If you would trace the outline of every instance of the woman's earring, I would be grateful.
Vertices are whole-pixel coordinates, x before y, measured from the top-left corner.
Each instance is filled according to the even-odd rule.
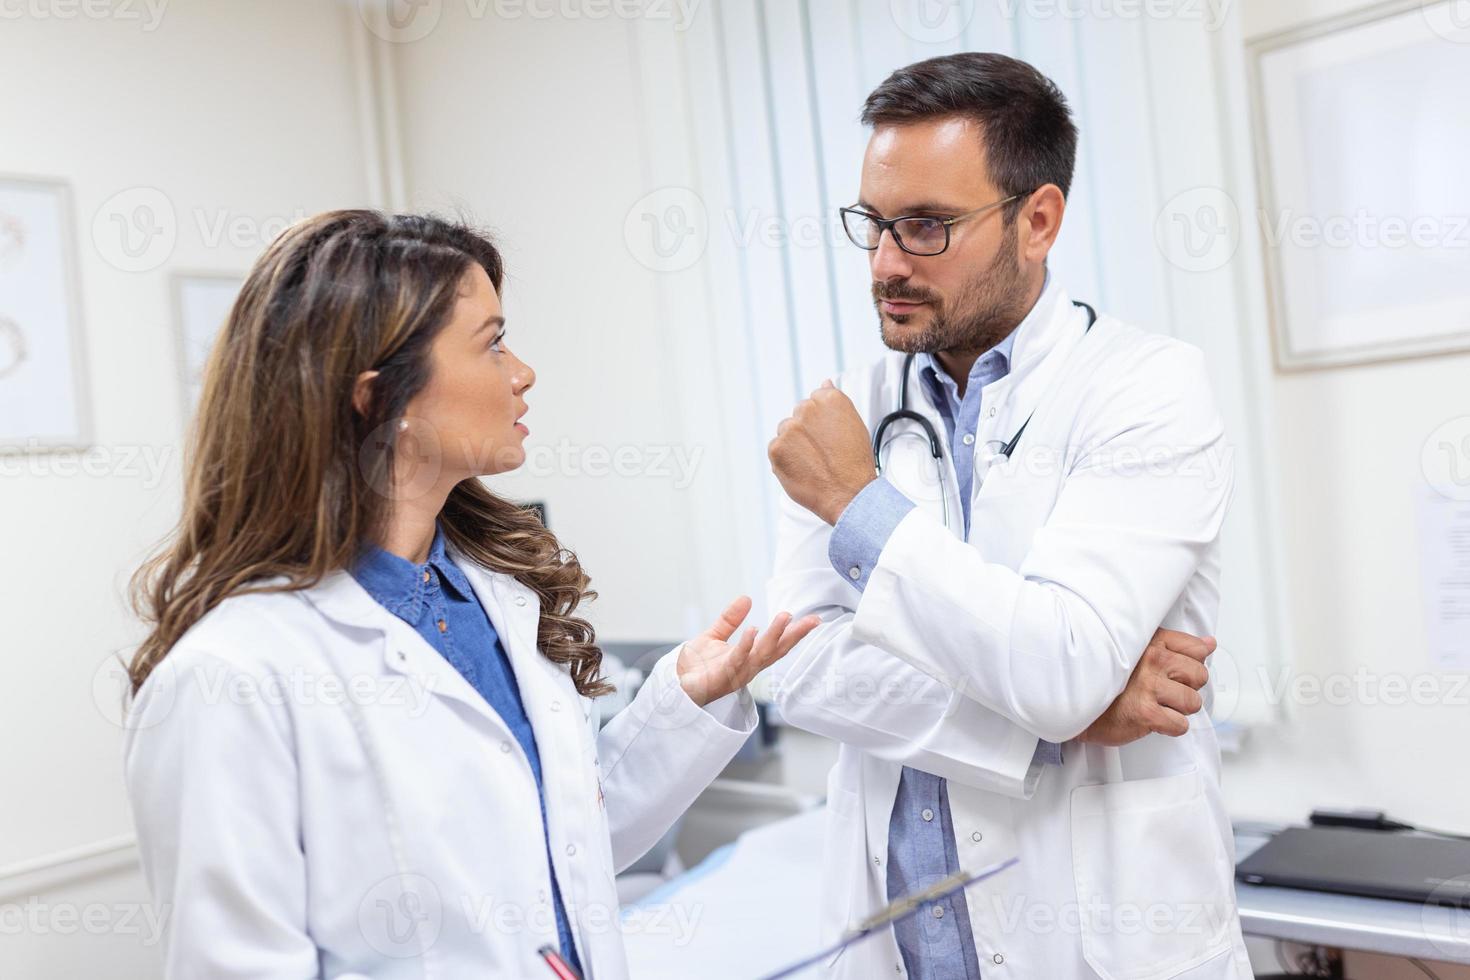
[[[397,427],[399,432],[406,432],[409,427],[409,421],[405,418],[400,420]]]

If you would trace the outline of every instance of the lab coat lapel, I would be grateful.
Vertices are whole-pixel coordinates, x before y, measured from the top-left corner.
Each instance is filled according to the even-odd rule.
[[[505,723],[456,668],[406,623],[375,601],[349,572],[342,570],[330,574],[315,587],[306,591],[307,599],[327,617],[344,626],[375,631],[383,635],[380,653],[385,669],[405,676],[431,694],[461,703],[492,724],[502,736],[509,737],[511,733]]]

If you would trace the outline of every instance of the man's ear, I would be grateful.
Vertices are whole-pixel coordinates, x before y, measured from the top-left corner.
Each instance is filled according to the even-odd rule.
[[[1033,193],[1019,216],[1020,230],[1020,253],[1024,261],[1039,264],[1045,260],[1059,233],[1066,203],[1060,188],[1053,184],[1046,184]]]
[[[352,399],[353,407],[360,416],[368,418],[374,397],[373,382],[381,373],[375,369],[360,373],[357,377],[354,384]]]

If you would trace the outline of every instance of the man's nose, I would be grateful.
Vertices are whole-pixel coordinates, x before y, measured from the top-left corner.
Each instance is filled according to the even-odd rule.
[[[871,253],[870,267],[874,281],[884,281],[892,279],[906,279],[913,273],[912,256],[902,250],[896,242],[892,230],[887,230],[880,235],[877,249]]]

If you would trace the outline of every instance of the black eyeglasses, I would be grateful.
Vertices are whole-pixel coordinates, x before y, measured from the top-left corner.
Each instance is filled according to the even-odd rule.
[[[869,251],[877,250],[883,230],[889,231],[897,245],[905,252],[918,256],[931,256],[943,253],[949,246],[951,238],[950,228],[957,223],[1027,196],[1022,192],[966,213],[949,218],[917,216],[902,216],[890,219],[883,219],[859,209],[848,207],[839,209],[844,229],[850,240],[859,247]]]

